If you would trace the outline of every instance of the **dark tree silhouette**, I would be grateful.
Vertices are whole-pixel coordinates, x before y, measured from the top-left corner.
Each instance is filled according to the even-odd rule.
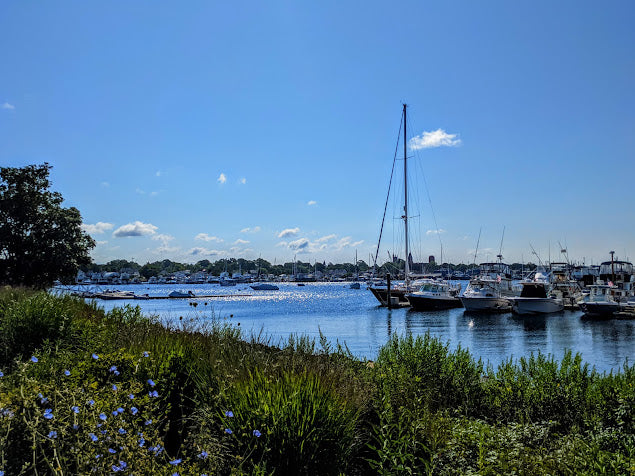
[[[52,167],[47,162],[42,165],[30,165],[20,168],[0,167],[0,284],[41,288],[49,286],[57,279],[66,282],[72,282],[80,266],[91,263],[89,252],[95,245],[94,240],[81,229],[82,218],[79,211],[75,207],[67,208],[62,207],[63,198],[60,193],[50,191],[49,171]]]

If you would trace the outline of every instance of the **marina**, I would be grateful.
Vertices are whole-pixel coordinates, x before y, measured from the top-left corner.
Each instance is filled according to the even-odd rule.
[[[350,288],[349,283],[307,283],[301,287],[294,283],[278,283],[279,291],[251,291],[247,284],[221,290],[218,285],[205,284],[188,287],[197,297],[181,299],[160,298],[173,290],[184,290],[184,286],[168,285],[143,286],[137,285],[121,286],[121,290],[148,294],[151,299],[130,301],[102,300],[96,302],[107,310],[127,304],[139,306],[144,314],[156,316],[170,327],[186,322],[190,325],[202,325],[217,320],[241,328],[245,338],[260,336],[272,344],[288,341],[290,336],[306,336],[319,342],[321,332],[333,346],[338,342],[346,347],[356,356],[374,360],[380,347],[393,335],[423,335],[427,332],[449,344],[451,348],[468,348],[472,355],[495,366],[512,358],[517,359],[540,351],[560,359],[567,349],[581,353],[583,360],[600,371],[617,371],[627,359],[631,363],[635,357],[635,320],[614,316],[610,319],[586,317],[582,311],[565,310],[551,314],[526,317],[507,312],[467,312],[462,308],[423,312],[404,307],[390,309],[380,306],[370,291],[363,284],[359,290]],[[467,281],[460,281],[462,288],[466,289]]]

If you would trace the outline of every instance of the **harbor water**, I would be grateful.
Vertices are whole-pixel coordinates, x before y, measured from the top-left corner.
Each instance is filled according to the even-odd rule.
[[[275,283],[281,288],[277,291],[254,291],[246,283],[226,288],[212,284],[190,285],[138,285],[116,286],[120,290],[164,298],[172,290],[192,291],[197,296],[223,296],[188,299],[110,300],[97,300],[98,304],[107,310],[128,304],[140,307],[144,314],[157,316],[169,326],[179,326],[184,323],[203,324],[214,319],[219,319],[241,328],[245,336],[260,335],[274,345],[286,343],[290,335],[307,336],[319,342],[320,332],[333,344],[339,342],[360,358],[375,359],[380,348],[393,335],[422,335],[427,332],[454,347],[468,348],[474,357],[494,366],[510,358],[517,359],[539,351],[560,359],[567,350],[580,353],[584,361],[599,371],[618,371],[627,359],[631,365],[635,356],[635,320],[596,320],[585,317],[581,311],[566,311],[544,316],[518,316],[510,313],[494,314],[469,314],[462,308],[430,312],[418,312],[403,308],[389,310],[380,306],[364,284],[358,289],[350,289],[347,283],[306,283],[303,287],[293,283]]]

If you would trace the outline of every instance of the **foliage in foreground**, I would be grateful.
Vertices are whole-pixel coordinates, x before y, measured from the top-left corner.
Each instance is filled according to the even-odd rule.
[[[383,347],[375,363],[361,362],[344,350],[293,336],[286,345],[272,345],[261,338],[244,339],[236,328],[198,311],[174,329],[140,315],[138,308],[127,307],[107,313],[75,299],[25,291],[7,290],[0,292],[0,470],[8,474],[132,474],[635,474],[635,367],[626,365],[616,374],[599,374],[582,363],[578,355],[567,354],[561,362],[540,354],[488,369],[462,348],[454,349],[429,336],[393,338]]]

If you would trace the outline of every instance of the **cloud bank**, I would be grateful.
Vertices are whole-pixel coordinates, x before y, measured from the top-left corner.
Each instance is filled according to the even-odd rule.
[[[424,131],[421,135],[413,137],[409,142],[409,145],[412,150],[441,147],[443,146],[448,147],[455,147],[461,145],[461,140],[456,138],[458,134],[449,134],[440,128],[435,131]]]
[[[278,238],[283,238],[291,236],[295,236],[299,233],[300,229],[298,227],[294,228],[288,228],[283,230],[278,234]]]
[[[82,230],[92,235],[95,234],[102,234],[107,231],[113,228],[114,226],[113,224],[105,222],[98,222],[95,224],[82,224],[81,226]]]
[[[151,235],[155,234],[158,227],[153,225],[149,223],[145,223],[138,221],[133,222],[122,226],[113,232],[113,236],[118,238],[125,237],[133,237],[140,236]]]

